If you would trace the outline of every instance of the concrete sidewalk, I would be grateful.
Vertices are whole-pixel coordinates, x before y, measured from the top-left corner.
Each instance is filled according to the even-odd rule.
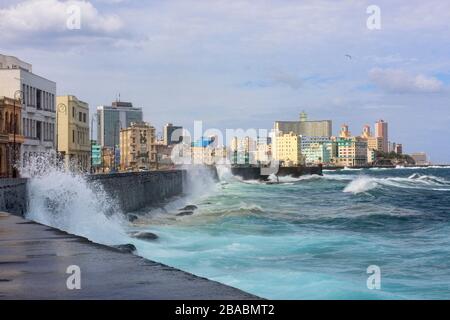
[[[76,236],[5,213],[0,213],[0,299],[163,299],[167,300],[178,299],[207,299],[211,300],[228,299],[260,299],[240,290],[169,267],[128,253],[123,253],[113,248],[93,243],[84,238]],[[66,282],[69,275],[66,271],[69,265],[78,265],[81,270],[81,290],[67,290]]]

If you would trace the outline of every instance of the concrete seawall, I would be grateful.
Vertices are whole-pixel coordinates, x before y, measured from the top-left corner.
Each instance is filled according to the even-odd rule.
[[[157,204],[171,197],[179,195],[183,193],[183,187],[185,180],[186,172],[183,170],[169,170],[165,171],[159,171],[137,172],[108,174],[88,176],[88,181],[100,184],[108,195],[117,200],[122,210],[126,212],[131,211],[135,211],[145,207]]]
[[[187,173],[183,170],[168,170],[164,171],[134,172],[87,176],[87,180],[91,182],[100,184],[107,194],[109,196],[117,201],[122,210],[126,212],[138,210],[147,206],[151,206],[183,193]],[[18,179],[0,179],[0,211],[8,212],[14,214],[24,216],[28,209],[28,180],[24,178]]]
[[[27,183],[27,179],[21,179],[0,179],[0,211],[5,211],[13,214],[20,215],[24,215],[27,211],[28,206]]]

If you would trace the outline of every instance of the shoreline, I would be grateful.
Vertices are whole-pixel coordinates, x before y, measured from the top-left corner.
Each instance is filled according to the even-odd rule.
[[[0,299],[23,299],[27,300],[42,299],[73,299],[77,300],[96,299],[111,299],[172,300],[257,300],[261,298],[233,287],[211,280],[129,253],[123,252],[113,247],[95,243],[85,238],[78,236],[7,213],[0,212]],[[70,265],[79,266],[81,271],[81,290],[68,290],[66,283],[71,274],[65,273]]]

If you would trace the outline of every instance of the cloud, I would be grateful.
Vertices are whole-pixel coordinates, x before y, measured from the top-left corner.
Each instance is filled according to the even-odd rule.
[[[375,68],[369,71],[369,77],[371,81],[383,90],[394,93],[434,93],[442,91],[444,87],[443,83],[439,80],[437,78],[431,77],[421,74],[414,75],[403,70],[397,69],[387,69]]]
[[[0,10],[0,28],[3,34],[12,42],[26,41],[28,39],[42,39],[48,41],[63,37],[86,37],[93,36],[110,37],[116,35],[123,27],[123,22],[117,15],[111,14],[102,14],[88,1],[72,0],[63,2],[58,0],[27,0],[17,4]],[[80,8],[81,30],[70,30],[67,26],[67,22],[72,13],[68,9],[74,6]],[[53,35],[51,39],[47,35]]]

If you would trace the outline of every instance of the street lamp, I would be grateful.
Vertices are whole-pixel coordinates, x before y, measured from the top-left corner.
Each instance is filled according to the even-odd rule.
[[[121,120],[117,120],[115,123],[114,128],[114,144],[113,148],[114,156],[114,165],[113,163],[114,172],[116,172],[116,144],[117,126],[118,122],[120,125],[120,129],[122,129],[122,124]],[[120,142],[120,139],[119,140]]]
[[[93,115],[92,113],[91,124],[91,141],[90,146],[91,144],[90,155],[91,164],[90,171],[92,175],[93,173],[93,143],[94,137],[93,135],[94,119],[98,121],[98,114],[94,113]]]
[[[17,157],[16,142],[17,122],[18,118],[16,114],[16,101],[19,101],[20,105],[20,109],[22,107],[22,103],[23,91],[21,90],[16,90],[14,94],[13,116],[13,163],[12,176],[13,178],[17,178],[17,169],[16,165]]]

